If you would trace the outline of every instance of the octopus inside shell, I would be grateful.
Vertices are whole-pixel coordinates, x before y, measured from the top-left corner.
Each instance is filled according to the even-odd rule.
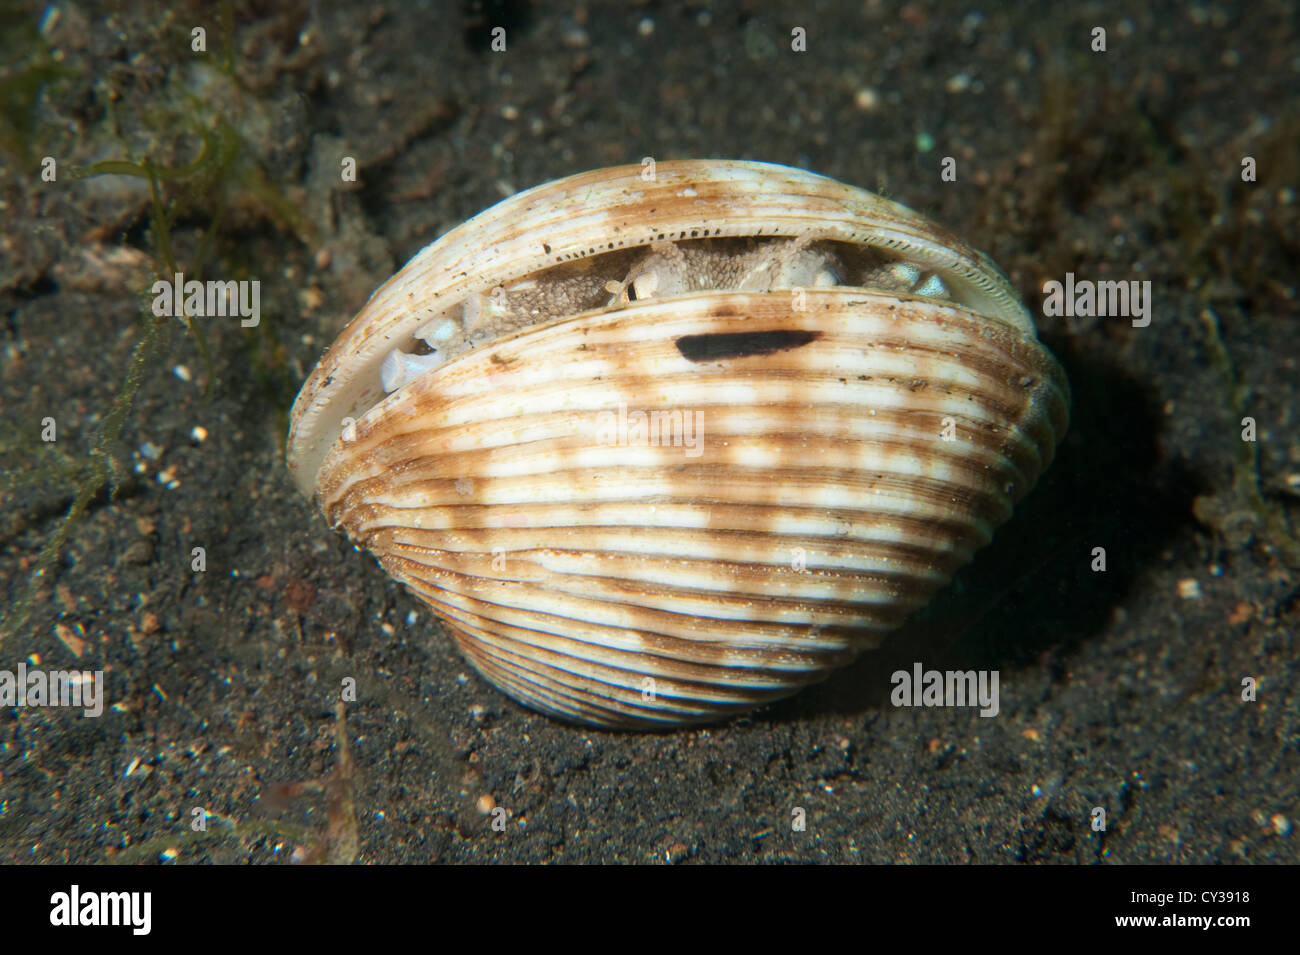
[[[874,646],[968,562],[1048,465],[1067,424],[1068,384],[1009,282],[985,256],[909,209],[863,190],[792,167],[710,159],[602,169],[541,185],[497,204],[427,246],[373,295],[309,376],[293,408],[288,458],[294,477],[332,524],[372,551],[386,570],[434,610],[477,670],[515,699],[560,718],[603,726],[654,727],[717,720],[793,693]]]

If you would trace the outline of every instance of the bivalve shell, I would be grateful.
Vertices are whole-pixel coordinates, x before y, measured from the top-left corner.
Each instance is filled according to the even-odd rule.
[[[519,194],[437,240],[378,291],[323,359],[300,393],[290,430],[290,466],[333,526],[342,528],[443,619],[465,655],[485,677],[520,701],[560,717],[598,725],[648,727],[714,720],[790,694],[873,647],[967,563],[1046,468],[1066,426],[1069,387],[1010,286],[989,260],[915,213],[861,190],[795,169],[756,163],[696,161],[660,164],[648,182],[639,166],[589,172]]]

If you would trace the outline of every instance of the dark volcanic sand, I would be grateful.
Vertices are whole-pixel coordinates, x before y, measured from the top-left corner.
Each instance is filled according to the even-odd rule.
[[[166,356],[151,366],[113,452],[125,469],[115,499],[100,495],[72,535],[28,622],[0,646],[0,669],[37,655],[42,667],[105,669],[109,708],[98,720],[52,709],[0,709],[0,861],[444,861],[1297,862],[1300,775],[1295,521],[1300,483],[1297,305],[1300,47],[1291,3],[1064,6],[814,3],[794,21],[759,4],[623,4],[564,15],[503,3],[485,15],[301,3],[262,19],[236,3],[233,57],[242,92],[221,71],[221,24],[208,3],[108,15],[93,4],[62,5],[46,41],[66,73],[33,104],[28,161],[1,152],[4,475],[0,576],[12,605],[72,497],[67,480],[31,477],[42,417],[57,419],[60,451],[80,462],[121,384],[139,333],[137,293],[152,281],[148,187],[123,175],[75,181],[67,165],[150,154],[164,167],[194,159],[197,128],[225,116],[242,139],[243,174],[230,181],[209,275],[262,281],[261,326],[203,319],[217,375],[210,385],[195,339],[177,327]],[[934,217],[990,254],[1022,292],[1075,389],[1072,428],[1049,473],[991,545],[923,617],[826,683],[740,721],[702,730],[646,735],[583,731],[525,711],[475,675],[430,613],[328,527],[292,486],[281,455],[286,411],[300,380],[370,291],[427,241],[517,188],[643,156],[752,158],[795,164],[879,191]],[[1002,710],[892,708],[889,675],[920,660],[928,667],[999,669]],[[1042,318],[1042,283],[1069,273],[1088,279],[1151,280],[1153,320]],[[192,267],[216,205],[210,194],[178,216],[171,237],[181,268]],[[297,229],[256,192],[250,167],[301,213]],[[1240,465],[1242,416],[1257,420],[1258,474]],[[341,678],[356,678],[360,697],[339,716],[334,702]],[[13,34],[6,64],[37,56],[39,43]],[[358,184],[339,183],[339,156],[357,157]],[[53,184],[36,174],[44,154],[65,165]],[[206,25],[209,53],[188,49],[192,26]],[[490,52],[488,28],[506,26],[507,52]],[[507,810],[506,832],[490,830],[489,804]],[[942,157],[957,159],[958,182],[940,182]],[[1105,807],[1108,830],[1090,831],[1091,807]],[[1257,159],[1258,181],[1241,182],[1242,157]],[[191,572],[192,547],[206,547],[207,572]],[[1258,701],[1241,701],[1242,678],[1258,679]],[[807,29],[807,53],[789,50],[795,26]],[[1107,29],[1107,52],[1089,49],[1094,26]],[[206,834],[189,827],[198,807],[212,814]],[[1091,571],[1093,548],[1107,548],[1107,572]],[[807,831],[791,832],[793,808],[806,809]]]

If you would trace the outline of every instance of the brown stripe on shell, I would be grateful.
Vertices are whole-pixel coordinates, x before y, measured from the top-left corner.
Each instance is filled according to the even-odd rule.
[[[404,553],[406,549],[472,556],[492,555],[495,549],[510,554],[553,553],[572,555],[650,555],[663,560],[701,560],[721,550],[738,563],[791,567],[797,556],[808,574],[824,572],[867,573],[904,573],[923,577],[933,574],[949,575],[969,559],[976,544],[947,551],[938,548],[955,540],[952,535],[932,535],[928,541],[922,520],[873,513],[867,522],[860,513],[854,523],[862,529],[851,541],[845,535],[828,539],[811,533],[795,535],[774,530],[758,536],[751,529],[724,528],[712,520],[707,527],[640,524],[631,535],[628,529],[637,514],[625,507],[628,517],[620,523],[563,524],[545,521],[540,527],[497,527],[482,529],[459,524],[452,530],[427,530],[394,522],[364,535],[365,544],[378,552]],[[841,519],[825,520],[806,511],[834,535],[848,525]],[[656,506],[656,512],[676,507],[666,504]]]
[[[703,646],[719,646],[725,636],[730,650],[740,651],[749,645],[783,645],[787,629],[819,627],[879,630],[894,627],[912,606],[902,610],[899,605],[925,599],[933,584],[903,577],[869,594],[876,602],[835,599],[783,600],[752,593],[736,595],[666,587],[635,586],[608,578],[583,578],[555,575],[536,581],[507,579],[480,577],[416,563],[391,554],[383,556],[384,568],[399,579],[424,584],[440,592],[437,598],[454,607],[459,602],[494,606],[501,620],[523,621],[541,617],[567,620],[570,632],[616,629],[683,639],[695,638]],[[855,583],[867,596],[865,583]],[[846,591],[855,584],[846,580]]]
[[[543,656],[576,672],[605,672],[601,667],[654,678],[687,678],[704,686],[773,688],[788,680],[787,674],[817,672],[850,659],[858,649],[872,644],[877,637],[869,631],[852,631],[842,627],[787,626],[763,643],[728,640],[725,633],[717,639],[688,639],[654,630],[606,627],[574,619],[472,600],[458,593],[423,591],[427,584],[419,581],[417,593],[454,624],[485,632],[493,632],[517,654]]]
[[[612,604],[615,625],[626,626],[628,618],[639,616],[639,608],[673,607],[673,613],[713,620],[739,619],[747,626],[758,620],[800,625],[811,618],[828,623],[837,616],[843,626],[868,625],[885,614],[894,614],[907,592],[936,585],[923,575],[900,573],[846,574],[829,571],[797,571],[789,567],[719,561],[658,560],[630,555],[570,555],[563,552],[511,554],[504,562],[499,555],[471,555],[406,548],[388,555],[384,566],[397,577],[419,579],[434,577],[456,589],[516,606],[525,600],[533,608],[550,608],[557,595],[567,613],[600,603]],[[687,584],[680,579],[690,570],[698,574],[698,582]],[[507,595],[499,588],[503,583],[510,588]]]

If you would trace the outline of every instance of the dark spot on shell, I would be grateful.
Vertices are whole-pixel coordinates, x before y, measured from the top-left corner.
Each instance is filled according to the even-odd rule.
[[[694,363],[772,354],[804,346],[820,337],[822,332],[803,330],[775,330],[771,331],[693,335],[684,336],[676,340],[675,344],[682,356]]]

